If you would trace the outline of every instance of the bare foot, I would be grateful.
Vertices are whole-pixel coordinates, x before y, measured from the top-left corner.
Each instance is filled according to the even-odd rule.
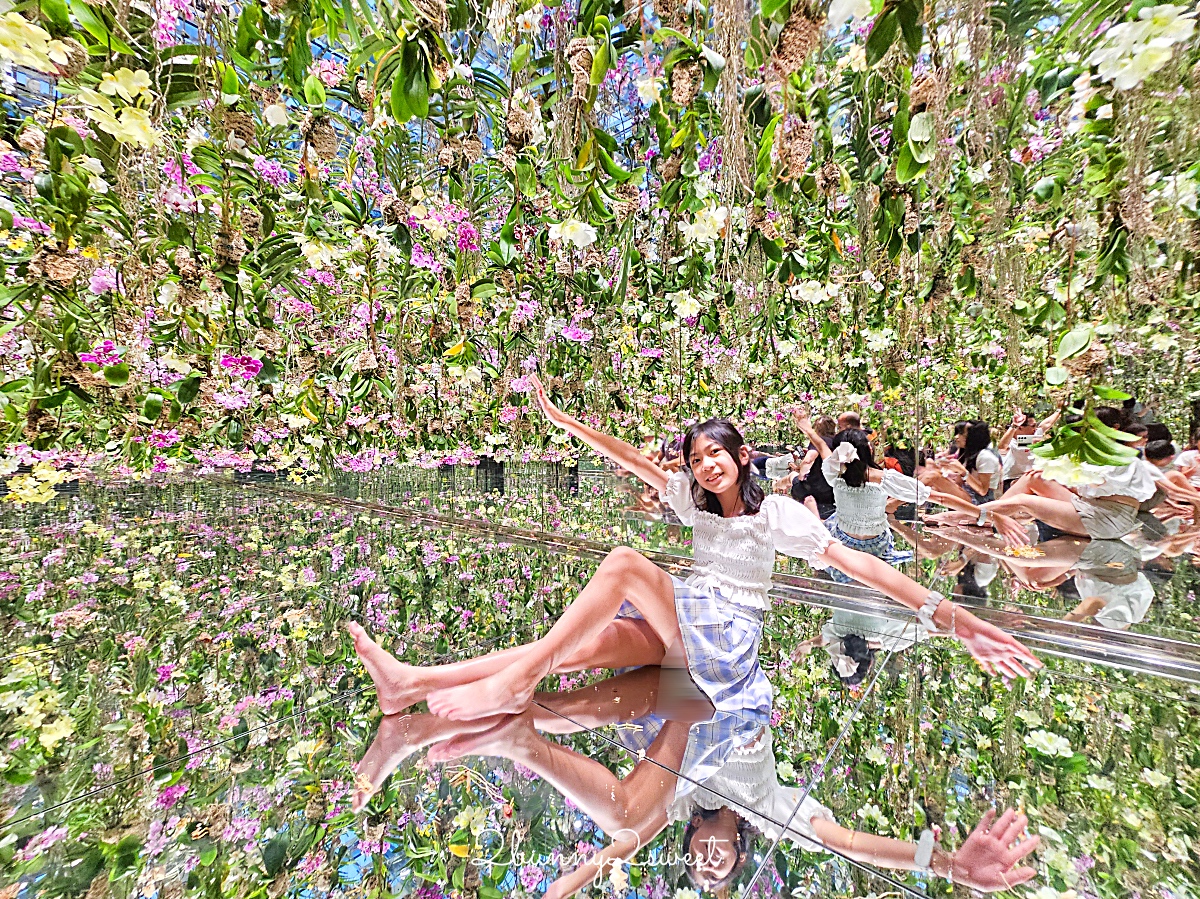
[[[488,718],[465,722],[454,722],[428,714],[411,715],[387,715],[381,722],[374,740],[355,769],[355,786],[350,806],[355,813],[361,810],[401,762],[420,748],[476,730],[482,730],[497,724],[502,719]]]
[[[522,662],[513,664],[495,674],[477,681],[456,687],[437,690],[428,693],[427,700],[430,711],[437,715],[454,720],[466,720],[501,714],[517,714],[528,708],[537,685],[545,675],[546,671],[539,671]]]
[[[479,732],[458,735],[430,747],[428,758],[430,762],[442,763],[468,755],[507,757],[530,736],[536,736],[532,713],[529,709],[520,714],[505,716],[502,720]]]
[[[354,641],[356,653],[366,668],[375,686],[380,709],[386,715],[397,714],[425,699],[425,689],[420,683],[420,671],[418,667],[402,663],[372,640],[359,624],[351,622],[346,626]]]

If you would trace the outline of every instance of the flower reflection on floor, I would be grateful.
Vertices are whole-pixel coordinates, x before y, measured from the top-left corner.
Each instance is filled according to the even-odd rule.
[[[8,896],[282,896],[354,892],[421,897],[538,894],[579,862],[603,852],[618,822],[559,792],[512,736],[512,721],[439,722],[419,712],[380,718],[375,698],[341,622],[367,614],[400,660],[423,665],[523,643],[543,632],[592,572],[598,560],[568,543],[537,542],[473,527],[498,503],[459,489],[452,503],[472,515],[451,526],[240,485],[188,483],[113,490],[84,485],[37,510],[7,510],[0,545],[0,610],[6,625],[0,683],[0,888]],[[959,850],[988,807],[1021,809],[1040,844],[1029,857],[1035,878],[1015,894],[1131,897],[1156,883],[1178,895],[1198,878],[1193,847],[1200,844],[1191,798],[1198,792],[1196,691],[1186,683],[1052,658],[1036,680],[1013,689],[983,674],[952,644],[935,641],[878,650],[859,700],[842,687],[823,651],[794,652],[833,619],[827,609],[779,602],[767,613],[761,659],[777,693],[769,730],[774,765],[846,827],[914,845],[928,827],[947,850]],[[663,768],[639,767],[639,752],[656,753],[628,726],[655,705],[623,693],[604,717],[582,698],[604,687],[606,671],[547,680],[519,727],[546,752],[577,754],[606,770],[614,788],[638,770],[678,782],[689,740]],[[747,885],[762,857],[769,862],[753,890],[814,896],[895,892],[950,895],[945,880],[863,863],[758,835],[740,882]],[[679,531],[667,522],[611,516],[617,485],[597,482],[600,494],[548,494],[540,505],[511,481],[502,512],[527,528],[554,517],[566,533],[680,549]],[[648,841],[633,863],[608,872],[602,890],[658,898],[686,888],[682,820]],[[433,494],[428,507],[381,482],[402,507],[450,512],[451,498]],[[1157,621],[1157,604],[1181,603],[1189,582],[1161,592],[1140,629]],[[585,507],[602,495],[608,511]],[[1164,573],[1145,571],[1158,589]]]

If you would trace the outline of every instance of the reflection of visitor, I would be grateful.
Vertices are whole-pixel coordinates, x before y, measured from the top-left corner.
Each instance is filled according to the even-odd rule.
[[[374,681],[384,714],[396,713],[424,699],[432,712],[457,720],[526,709],[537,684],[551,672],[661,664],[670,652],[719,710],[733,697],[756,692],[769,708],[771,691],[757,659],[777,551],[800,558],[820,569],[832,566],[914,610],[925,628],[953,633],[988,673],[1024,677],[1041,663],[1018,641],[870,555],[846,547],[833,538],[817,517],[789,497],[765,496],[749,474],[748,450],[736,429],[727,421],[712,420],[691,427],[681,449],[688,470],[668,476],[629,444],[585,426],[552,405],[536,380],[537,399],[550,422],[578,437],[655,488],[685,525],[693,526],[693,569],[684,583],[630,548],[615,548],[545,636],[531,644],[448,665],[421,668],[401,664],[371,640],[359,625],[350,625],[356,649]]]
[[[820,636],[801,643],[793,653],[794,661],[801,661],[813,647],[824,647],[829,655],[833,671],[846,686],[857,686],[865,680],[871,669],[877,652],[902,652],[929,637],[928,633],[916,620],[837,609],[822,627]]]
[[[1144,619],[1154,599],[1154,588],[1141,569],[1141,557],[1137,549],[1120,540],[1093,540],[1084,549],[1076,565],[1074,582],[1081,601],[1078,606],[1065,616],[1066,620],[1080,622],[1091,620],[1107,629],[1124,630]]]
[[[688,876],[699,889],[718,891],[728,888],[748,865],[754,834],[796,842],[809,850],[830,849],[851,860],[892,869],[926,871],[983,892],[1005,889],[1032,879],[1035,869],[1015,866],[1037,846],[1039,838],[1021,839],[1027,820],[1010,810],[997,819],[990,810],[956,853],[942,851],[929,830],[915,844],[848,829],[836,823],[831,812],[803,790],[779,784],[768,713],[756,710],[718,712],[710,719],[690,722],[655,716],[644,717],[621,728],[621,741],[639,754],[639,761],[625,778],[619,778],[605,766],[537,733],[538,725],[546,716],[532,709],[480,733],[460,735],[430,749],[429,761],[443,762],[466,755],[502,756],[535,771],[613,837],[613,842],[550,885],[545,896],[554,899],[570,896],[634,857],[673,821],[687,822],[682,851]],[[647,706],[646,699],[632,692],[651,683],[642,671],[642,679],[629,681],[630,690],[613,690],[613,681],[538,703],[548,711],[578,705],[576,694],[583,692],[594,722],[602,716],[599,700],[607,694],[614,720],[625,720],[626,708]]]

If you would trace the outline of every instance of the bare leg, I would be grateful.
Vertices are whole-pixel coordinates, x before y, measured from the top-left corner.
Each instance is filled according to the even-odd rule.
[[[468,684],[502,671],[528,653],[534,644],[529,644],[498,651],[473,659],[436,666],[422,667],[402,663],[372,640],[358,624],[350,623],[348,628],[354,640],[356,651],[374,682],[381,711],[386,715],[397,714],[425,699],[434,690]],[[588,645],[581,648],[555,668],[554,672],[563,673],[591,668],[608,668],[659,664],[663,660],[664,646],[646,620],[619,619],[612,622]]]
[[[1026,480],[1028,492],[1041,496],[1058,500],[1070,504],[1076,495],[1066,487],[1054,481],[1043,477],[1036,471],[1023,476],[1022,481]],[[1018,485],[1014,484],[1014,488]]]
[[[494,756],[508,758],[529,768],[549,782],[597,823],[605,832],[614,837],[624,830],[638,828],[640,823],[669,802],[674,793],[676,778],[651,761],[640,761],[624,781],[603,765],[539,735],[534,728],[532,714],[526,711],[478,734],[456,738],[430,748],[430,761],[445,761],[465,755]],[[646,754],[671,770],[678,770],[687,742],[688,724],[668,720]]]
[[[1013,496],[1007,495],[1002,499],[986,503],[982,508],[1010,515],[1027,515],[1069,534],[1085,537],[1088,535],[1081,518],[1071,502],[1031,493]]]
[[[356,812],[361,810],[403,760],[421,748],[469,732],[487,729],[503,720],[499,717],[478,719],[470,722],[454,722],[428,714],[412,715],[388,715],[383,718],[373,741],[356,768],[355,789],[351,803],[352,810]]]
[[[673,583],[664,571],[632,549],[619,547],[607,556],[588,583],[546,635],[532,644],[529,651],[501,671],[469,684],[431,692],[427,699],[431,712],[454,719],[480,717],[501,712],[519,712],[527,706],[539,681],[590,643],[612,622],[622,602],[627,599],[633,603],[665,647],[671,647],[678,639],[679,625],[675,610]]]
[[[819,509],[815,500],[812,496],[806,496],[804,500],[804,505],[815,515],[819,517]]]

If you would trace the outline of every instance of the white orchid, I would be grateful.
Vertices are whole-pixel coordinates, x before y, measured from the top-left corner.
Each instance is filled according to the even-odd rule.
[[[568,219],[559,223],[551,224],[549,228],[549,235],[552,240],[569,243],[581,249],[590,245],[596,241],[598,234],[596,228],[576,219]]]
[[[659,101],[660,95],[660,87],[659,80],[650,74],[637,80],[635,84],[638,95],[642,102],[649,105]]]
[[[1105,33],[1103,42],[1087,59],[1088,65],[1095,66],[1101,78],[1119,90],[1131,90],[1141,84],[1147,77],[1163,68],[1172,57],[1174,45],[1189,40],[1195,29],[1195,11],[1186,11],[1186,7],[1168,4],[1140,9],[1137,20],[1119,23]]]

